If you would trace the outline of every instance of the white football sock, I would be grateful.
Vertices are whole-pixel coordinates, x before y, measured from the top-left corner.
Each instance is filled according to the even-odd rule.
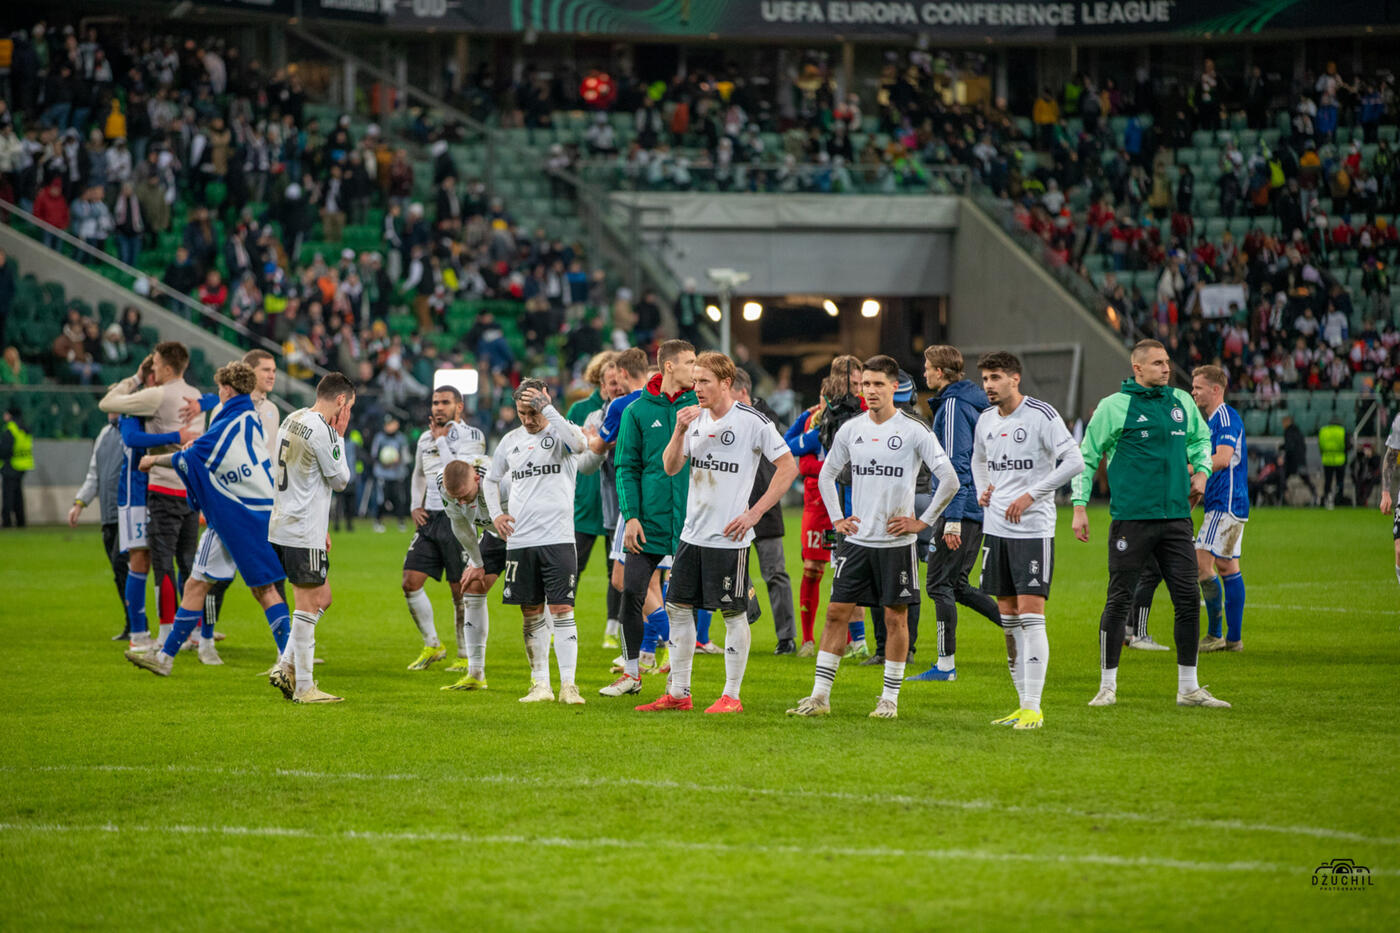
[[[906,662],[898,662],[886,660],[884,664],[884,683],[881,698],[897,704],[900,690],[904,676]]]
[[[1012,682],[1018,697],[1018,708],[1023,708],[1023,702],[1025,689],[1024,676],[1025,672],[1024,661],[1025,656],[1022,651],[1021,617],[1015,614],[1011,615],[1003,614],[1001,618],[1005,635],[1010,636],[1012,640],[1012,646],[1008,646],[1008,664]]]
[[[610,618],[606,620],[605,629],[605,635],[612,636],[617,636],[620,632],[621,628],[619,619]]]
[[[523,614],[523,632],[525,647],[533,682],[549,682],[548,662],[549,658],[549,624],[542,613]]]
[[[562,613],[552,616],[552,624],[554,648],[560,679],[560,686],[574,683],[578,656],[578,639],[574,611],[570,609]]]
[[[1022,649],[1026,652],[1023,664],[1018,661],[1024,672],[1022,676],[1024,686],[1021,708],[1031,711],[1039,711],[1048,667],[1049,647],[1044,614],[1021,614],[1020,619],[1021,638],[1018,647],[1018,660]]]
[[[724,694],[738,700],[751,646],[751,631],[746,610],[741,612],[723,616],[726,628],[725,657],[726,679]]]
[[[938,657],[936,668],[942,671],[950,671],[955,669],[955,656],[951,654]]]
[[[406,595],[406,599],[410,613],[422,636],[426,647],[439,647],[441,643],[435,629],[432,604],[424,589],[420,589]]]
[[[466,616],[465,607],[466,593],[454,600],[454,618],[457,652],[457,658],[462,659],[468,658],[468,653],[466,643],[465,620]]]
[[[814,685],[812,696],[819,698],[828,698],[841,660],[842,655],[819,650],[817,655]]]
[[[298,693],[311,689],[314,685],[313,676],[316,614],[308,612],[297,611],[292,614],[292,627],[288,646],[292,648],[296,679],[296,689]]]
[[[1400,582],[1400,564],[1397,564],[1395,569],[1397,578],[1397,582]]]
[[[670,623],[671,639],[674,643],[670,652],[671,672],[668,692],[673,697],[682,698],[690,694],[692,672],[696,640],[696,629],[695,612],[693,608],[667,603],[666,607]]]
[[[173,622],[171,623],[160,623],[158,626],[158,636],[157,641],[159,645],[164,645],[173,628]]]
[[[469,675],[480,678],[484,676],[484,664],[489,628],[489,618],[486,595],[464,594],[462,598],[465,630],[464,634],[469,662]]]
[[[1181,694],[1187,694],[1199,689],[1196,666],[1192,666],[1178,665],[1178,692]]]

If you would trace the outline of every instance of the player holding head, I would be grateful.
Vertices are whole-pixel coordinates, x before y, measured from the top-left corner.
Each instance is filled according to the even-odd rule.
[[[268,536],[293,587],[295,605],[289,642],[268,680],[288,698],[301,703],[332,703],[343,699],[321,691],[313,680],[315,626],[331,603],[332,595],[328,579],[328,553],[331,545],[328,529],[332,493],[344,489],[352,475],[341,444],[341,434],[347,429],[356,395],[352,382],[342,374],[333,371],[319,381],[314,405],[289,414],[280,427],[276,466],[276,483]]]
[[[1392,423],[1383,453],[1381,471],[1382,494],[1380,500],[1380,512],[1385,513],[1395,507],[1393,522],[1393,537],[1395,541],[1396,580],[1400,582],[1400,504],[1393,499],[1397,478],[1400,478],[1400,414],[1397,414]]]
[[[542,380],[527,377],[516,391],[515,400],[520,426],[503,436],[494,454],[484,488],[486,502],[498,535],[506,541],[503,602],[521,607],[526,652],[531,668],[532,684],[522,703],[554,701],[548,669],[551,626],[543,611],[547,603],[553,620],[554,649],[560,676],[559,702],[576,705],[585,703],[575,683],[578,649],[574,604],[577,573],[573,518],[577,454],[586,448],[583,432],[557,411]],[[509,479],[511,511],[502,506],[501,483]]]
[[[813,693],[787,714],[812,717],[830,713],[830,691],[847,637],[847,625],[857,606],[885,607],[886,643],[884,690],[871,717],[895,719],[908,648],[907,606],[920,598],[916,550],[917,534],[938,517],[960,487],[954,469],[929,428],[899,411],[894,401],[900,367],[891,357],[880,355],[866,361],[859,380],[868,411],[848,421],[837,433],[819,476],[820,489],[835,531],[843,535],[832,557],[833,585],[817,663]],[[926,465],[938,482],[931,503],[921,516],[913,514],[919,465]],[[845,517],[835,478],[847,464],[851,469],[851,514]]]
[[[485,455],[485,439],[481,431],[461,421],[463,402],[461,393],[452,386],[442,385],[432,392],[429,429],[420,435],[411,480],[412,519],[417,527],[404,560],[401,585],[411,616],[422,636],[424,645],[417,658],[407,666],[409,670],[424,670],[447,656],[436,631],[432,603],[423,588],[427,578],[442,579],[445,572],[453,598],[458,660],[447,670],[466,673],[469,666],[465,641],[465,611],[460,580],[465,569],[464,555],[445,514],[437,480],[445,464],[460,456]]]
[[[1196,670],[1200,618],[1190,515],[1193,504],[1203,496],[1211,467],[1211,434],[1189,394],[1170,387],[1171,364],[1164,346],[1157,340],[1141,340],[1132,350],[1133,379],[1123,381],[1120,391],[1099,401],[1080,445],[1085,469],[1074,481],[1074,534],[1082,543],[1089,540],[1088,498],[1099,462],[1106,457],[1110,490],[1109,581],[1105,607],[1100,620],[1101,686],[1089,706],[1104,707],[1116,703],[1117,674],[1123,645],[1123,631],[1139,576],[1149,557],[1154,557],[1166,581],[1175,613],[1174,633],[1178,667],[1178,706],[1229,707],[1199,684]]]
[[[690,470],[684,520],[667,593],[667,608],[672,626],[671,677],[667,692],[654,702],[637,707],[638,711],[691,710],[690,682],[696,642],[696,608],[720,612],[726,625],[726,683],[722,694],[706,713],[741,713],[740,690],[750,648],[747,565],[754,525],[792,484],[798,474],[795,461],[771,421],[754,407],[734,401],[731,394],[736,370],[733,361],[723,353],[707,352],[697,355],[692,373],[697,404],[680,409],[661,461],[667,474],[674,477],[689,462]],[[748,505],[760,459],[771,461],[777,468],[764,493],[752,507]]]
[[[1203,365],[1192,370],[1192,397],[1210,427],[1212,448],[1211,469],[1203,500],[1204,517],[1195,541],[1199,586],[1207,608],[1208,636],[1200,641],[1200,651],[1242,651],[1242,623],[1246,591],[1239,563],[1244,526],[1249,514],[1247,450],[1243,422],[1238,412],[1223,401],[1229,378],[1219,366]],[[1222,633],[1222,614],[1226,629]]]
[[[490,461],[482,454],[448,461],[438,478],[439,490],[454,534],[467,556],[466,567],[460,579],[464,612],[463,634],[467,653],[468,669],[459,680],[439,689],[457,691],[486,689],[485,656],[489,627],[489,618],[486,595],[505,567],[506,544],[494,533],[484,495],[484,477],[488,475]]]
[[[984,390],[991,405],[978,419],[970,464],[984,516],[981,589],[996,596],[1004,630],[1014,641],[1014,652],[1008,652],[1012,680],[1018,694],[1018,710],[993,722],[1027,730],[1042,727],[1041,697],[1045,683],[1049,651],[1044,607],[1049,594],[1054,563],[1055,490],[1083,472],[1083,457],[1058,412],[1051,405],[1020,393],[1021,365],[1017,357],[1005,351],[986,354],[978,362]]]
[[[262,437],[262,426],[250,395],[258,386],[254,370],[240,361],[223,366],[215,375],[221,407],[202,437],[179,453],[142,457],[141,470],[172,466],[181,477],[192,507],[204,512],[209,534],[201,544],[191,576],[186,582],[171,630],[160,652],[128,650],[126,657],[134,664],[164,677],[170,673],[175,654],[201,621],[207,596],[215,580],[231,580],[236,572],[242,574],[265,613],[280,649],[285,646],[289,624],[286,604],[274,584],[285,578],[277,556],[268,542],[268,528],[274,493],[271,466]]]

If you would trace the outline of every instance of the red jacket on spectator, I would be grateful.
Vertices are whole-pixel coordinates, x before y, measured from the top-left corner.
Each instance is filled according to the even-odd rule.
[[[70,224],[70,213],[68,203],[62,194],[62,181],[56,177],[51,184],[39,192],[34,201],[34,215],[43,221],[65,231]]]
[[[207,283],[201,284],[198,291],[198,297],[201,303],[211,310],[218,311],[223,310],[228,298],[228,287],[221,282],[216,287],[212,287]]]
[[[1341,220],[1343,221],[1331,230],[1331,240],[1334,246],[1340,249],[1344,249],[1349,248],[1353,239],[1354,233],[1353,229],[1346,220]]]

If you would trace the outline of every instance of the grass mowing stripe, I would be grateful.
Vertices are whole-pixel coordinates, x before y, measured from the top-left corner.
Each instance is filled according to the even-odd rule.
[[[0,772],[173,773],[236,777],[294,778],[370,782],[410,782],[415,784],[438,780],[451,783],[501,786],[557,787],[564,786],[581,789],[624,786],[655,790],[828,800],[862,804],[869,803],[1016,814],[1149,823],[1166,823],[1194,828],[1304,836],[1379,845],[1400,846],[1400,837],[1378,837],[1326,827],[1272,825],[1233,820],[1209,819],[1127,811],[1094,811],[1060,807],[1005,804],[987,800],[955,800],[861,791],[817,791],[798,788],[772,788],[732,786],[610,776],[605,778],[568,777],[532,778],[514,774],[434,776],[409,773],[326,772],[296,769],[227,768],[175,765],[161,767],[129,765],[58,765],[24,768],[0,767]]]
[[[1074,854],[1051,854],[1000,852],[976,849],[910,849],[904,848],[710,843],[671,839],[637,840],[599,837],[591,838],[544,836],[402,832],[351,830],[323,832],[283,827],[209,826],[174,824],[165,826],[101,824],[87,825],[0,823],[0,832],[70,834],[100,833],[117,834],[132,833],[166,835],[216,835],[238,837],[266,837],[379,842],[444,843],[455,845],[516,845],[584,849],[671,849],[684,852],[699,852],[792,855],[815,858],[830,857],[972,861],[1045,864],[1087,864],[1129,868],[1153,868],[1200,872],[1226,872],[1295,873],[1309,870],[1300,866],[1251,861],[1209,862],[1094,853]],[[1371,874],[1394,874],[1372,868]]]

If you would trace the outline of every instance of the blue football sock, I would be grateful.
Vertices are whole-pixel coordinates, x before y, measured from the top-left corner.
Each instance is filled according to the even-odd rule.
[[[278,603],[265,609],[265,615],[280,654],[285,649],[290,632],[291,625],[289,612],[285,603]]]
[[[696,640],[698,644],[710,644],[710,631],[712,616],[711,610],[695,610],[697,636]]]
[[[669,617],[663,606],[646,617],[641,647],[641,651],[649,653],[655,653],[659,641],[664,644],[669,638]]]
[[[173,657],[179,652],[181,646],[201,623],[203,616],[202,610],[189,610],[179,607],[176,612],[173,622],[172,629],[166,640],[162,650],[166,654]]]
[[[1225,612],[1227,627],[1227,633],[1226,637],[1228,641],[1236,642],[1241,640],[1242,624],[1246,591],[1241,571],[1222,578],[1225,598]]]
[[[212,617],[207,612],[201,617],[200,631],[202,639],[213,639],[214,635],[214,622]]]
[[[848,624],[848,631],[852,641],[860,641],[864,640],[866,636],[864,619],[857,621],[853,621]]]
[[[1222,636],[1223,593],[1219,576],[1212,576],[1209,580],[1201,581],[1199,586],[1205,603],[1208,621],[1208,632],[1211,637],[1218,638]]]
[[[146,614],[146,603],[148,574],[128,571],[124,592],[130,629],[130,634],[134,636],[148,631],[148,624]]]

